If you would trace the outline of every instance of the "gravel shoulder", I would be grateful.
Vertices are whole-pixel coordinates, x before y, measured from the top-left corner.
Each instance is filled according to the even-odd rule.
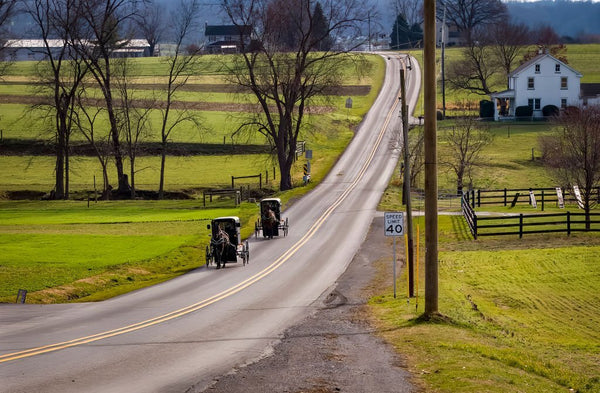
[[[378,263],[383,258],[392,259],[392,250],[383,234],[383,215],[377,215],[373,221],[367,238],[346,271],[332,288],[316,301],[317,311],[286,331],[283,337],[270,354],[254,363],[234,370],[230,373],[217,379],[205,392],[214,393],[256,393],[271,392],[310,393],[347,392],[349,393],[384,392],[404,393],[421,391],[411,381],[411,374],[405,369],[401,357],[386,343],[374,334],[374,330],[365,319],[365,305],[372,291]]]

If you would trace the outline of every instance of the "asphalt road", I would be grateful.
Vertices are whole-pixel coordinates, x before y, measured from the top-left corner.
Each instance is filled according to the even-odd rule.
[[[235,264],[220,270],[201,268],[171,281],[99,303],[48,305],[0,305],[0,392],[183,392],[193,386],[198,391],[210,385],[216,376],[225,374],[233,368],[256,360],[272,349],[287,328],[315,310],[314,303],[346,269],[367,234],[377,204],[397,161],[396,139],[399,134],[399,58],[386,56],[387,68],[385,83],[375,104],[361,125],[349,147],[325,180],[311,192],[281,214],[289,219],[290,231],[288,237],[271,240],[250,238],[250,265]],[[408,80],[408,95],[414,103],[421,73],[413,60],[413,70]]]

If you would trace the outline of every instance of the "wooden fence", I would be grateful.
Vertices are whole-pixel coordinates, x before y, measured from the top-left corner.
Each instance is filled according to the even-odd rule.
[[[531,205],[532,201],[530,197],[531,192],[535,198],[535,203],[540,205],[543,212],[546,204],[551,204],[558,205],[559,201],[557,194],[556,188],[539,188],[517,189],[505,189],[497,190],[469,190],[463,194],[468,204],[473,208],[480,207],[487,205],[504,206]],[[571,190],[564,188],[562,190],[564,202],[573,204],[577,203],[576,199]],[[597,197],[593,198],[600,204],[600,187],[595,187],[593,194]]]
[[[586,213],[573,213],[569,212],[546,214],[519,214],[487,216],[478,216],[466,197],[463,193],[462,204],[462,213],[475,240],[481,236],[518,235],[520,239],[526,234],[553,233],[565,233],[569,235],[574,232],[600,232],[600,213],[591,213],[586,217]]]

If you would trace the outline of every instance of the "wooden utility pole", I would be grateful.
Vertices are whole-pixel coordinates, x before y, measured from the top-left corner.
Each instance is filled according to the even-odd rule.
[[[404,182],[403,192],[405,197],[406,209],[406,216],[407,252],[408,261],[407,265],[408,273],[409,297],[414,297],[414,267],[413,246],[412,213],[411,200],[409,147],[408,130],[409,126],[408,117],[408,105],[406,99],[405,71],[402,67],[400,71],[401,93],[401,106],[402,118],[403,140],[404,162],[404,175],[403,184]]]
[[[425,258],[425,316],[429,317],[438,312],[438,218],[437,193],[438,189],[437,178],[437,130],[436,107],[436,76],[435,61],[436,21],[435,16],[436,0],[424,0],[424,116],[425,120],[424,129],[425,164],[425,245],[426,249]]]

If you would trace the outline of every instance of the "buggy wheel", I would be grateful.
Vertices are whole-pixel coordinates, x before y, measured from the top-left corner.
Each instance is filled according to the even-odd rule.
[[[207,244],[205,252],[206,265],[207,269],[211,261],[212,255],[211,255],[209,246]]]
[[[288,219],[286,216],[284,227],[284,237],[287,236],[289,227],[288,220]]]
[[[247,240],[246,240],[244,244],[244,248],[245,262],[247,265],[249,262],[250,257],[249,254],[249,244]]]

